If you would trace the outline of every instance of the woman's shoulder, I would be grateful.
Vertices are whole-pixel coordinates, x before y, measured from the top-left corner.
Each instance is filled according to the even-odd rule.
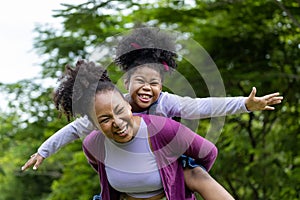
[[[179,122],[177,122],[171,118],[166,117],[162,116],[155,115],[143,114],[139,114],[139,115],[145,122],[149,129],[149,126],[156,129],[157,130],[161,130],[172,129],[176,127],[178,123]]]
[[[96,130],[95,130],[91,132],[84,138],[83,144],[86,145],[91,145],[96,143],[96,144],[102,140],[104,139],[104,137],[102,133],[100,132],[102,131]]]
[[[173,119],[164,116],[149,114],[141,113],[137,113],[139,114],[135,114],[141,117],[142,119],[147,120],[148,120],[149,123],[149,119],[151,121],[162,121],[160,120],[167,121],[168,121]]]

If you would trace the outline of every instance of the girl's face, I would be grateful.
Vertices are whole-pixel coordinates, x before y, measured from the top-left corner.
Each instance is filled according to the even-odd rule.
[[[140,67],[139,67],[134,71],[125,84],[126,84],[127,89],[129,92],[131,98],[130,101],[129,101],[132,107],[132,111],[135,112],[140,112],[150,107],[150,105],[156,101],[157,101],[162,90],[162,79],[160,73],[154,69],[150,67],[144,66]]]
[[[104,135],[109,138],[115,140],[116,142],[123,143],[130,141],[136,133],[137,130],[135,126],[134,120],[135,116],[132,116],[131,107],[128,102],[124,99],[118,91],[104,91],[102,92],[98,92],[95,97],[95,109],[97,120]]]

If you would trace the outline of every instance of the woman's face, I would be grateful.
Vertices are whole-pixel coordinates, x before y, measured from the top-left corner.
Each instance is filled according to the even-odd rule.
[[[95,97],[95,109],[97,120],[104,135],[109,138],[115,140],[116,142],[123,143],[127,142],[131,140],[135,134],[134,121],[134,117],[132,116],[131,107],[128,102],[124,100],[124,99],[118,91],[104,91],[102,92],[98,92]]]
[[[150,107],[150,105],[156,101],[157,101],[162,90],[162,79],[160,73],[156,70],[150,67],[145,66],[141,66],[136,69],[132,74],[129,79],[126,83],[126,86],[130,95],[131,99],[130,98],[130,103],[132,106],[133,112],[140,112]]]

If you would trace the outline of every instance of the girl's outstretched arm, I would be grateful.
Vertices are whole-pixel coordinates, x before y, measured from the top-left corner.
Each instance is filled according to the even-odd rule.
[[[279,92],[274,93],[265,95],[265,96],[260,97],[256,97],[256,89],[257,88],[253,87],[251,92],[245,102],[246,108],[250,111],[270,110],[274,110],[275,109],[272,105],[280,104],[283,99],[283,97],[281,96],[279,96]]]
[[[38,153],[33,154],[27,162],[22,166],[21,170],[24,171],[33,165],[34,165],[32,169],[37,170],[40,165],[41,165],[43,160],[48,157],[55,153],[61,148],[67,144],[77,139],[82,138],[82,139],[92,131],[96,128],[92,125],[92,124],[88,119],[87,117],[81,117],[70,123],[55,133],[44,142],[43,143],[39,148],[37,152]]]

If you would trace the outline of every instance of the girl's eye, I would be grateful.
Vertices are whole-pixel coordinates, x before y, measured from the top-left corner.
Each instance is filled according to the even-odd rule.
[[[159,82],[152,82],[149,84],[154,85],[159,85]]]
[[[144,83],[144,80],[140,79],[139,79],[136,80],[137,83],[142,83],[140,84]]]

